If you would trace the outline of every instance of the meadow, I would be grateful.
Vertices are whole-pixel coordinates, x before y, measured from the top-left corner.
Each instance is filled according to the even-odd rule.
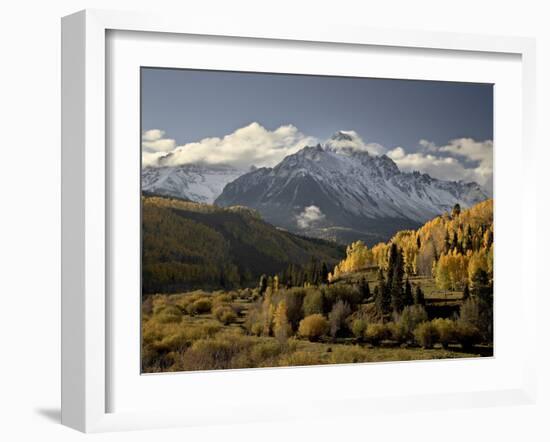
[[[355,305],[356,311],[341,319],[338,330],[333,329],[337,319],[321,324],[319,331],[303,327],[304,318],[322,314],[323,309],[311,303],[325,288],[311,287],[302,289],[279,290],[279,294],[269,294],[261,298],[258,288],[230,291],[205,292],[200,290],[181,294],[148,296],[144,301],[142,308],[142,370],[146,373],[180,371],[316,365],[329,364],[475,357],[491,355],[493,350],[487,345],[480,345],[480,337],[468,335],[468,331],[454,325],[457,321],[435,319],[426,323],[435,325],[424,335],[415,336],[416,322],[429,320],[420,310],[420,318],[400,318],[384,323],[376,316],[373,299],[361,300]],[[296,329],[288,318],[288,309],[286,330],[281,332],[277,323],[275,302],[278,298],[300,300]],[[441,295],[430,280],[419,278],[416,282],[425,287],[427,291],[425,312],[430,310],[430,306],[441,302]],[[461,293],[449,292],[445,302],[460,302]],[[339,287],[353,287],[351,280],[346,282]],[[373,272],[366,272],[374,280]],[[353,289],[346,294],[353,296]]]

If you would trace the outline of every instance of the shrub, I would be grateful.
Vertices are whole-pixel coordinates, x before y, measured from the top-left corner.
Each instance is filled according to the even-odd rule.
[[[262,334],[263,330],[263,323],[261,322],[256,322],[252,324],[250,331],[250,333],[256,336],[260,336]]]
[[[391,331],[392,339],[399,342],[405,342],[414,339],[414,331],[418,325],[428,320],[428,316],[423,306],[419,305],[413,305],[409,306],[405,306],[401,314],[394,314],[394,322],[389,324],[388,325]]]
[[[345,302],[353,308],[362,302],[362,294],[356,285],[335,284],[328,287],[325,291],[325,303],[324,307],[325,311],[330,311],[334,305],[339,301]]]
[[[329,315],[330,333],[333,338],[341,331],[345,325],[345,319],[351,314],[351,310],[348,304],[340,300],[333,307]]]
[[[240,297],[247,300],[252,300],[253,294],[253,290],[249,288],[245,288],[240,291]]]
[[[211,337],[218,333],[221,329],[221,325],[214,321],[210,321],[200,324],[186,325],[185,329],[185,333],[189,340],[196,340]]]
[[[407,342],[409,335],[404,325],[400,320],[395,322],[391,322],[387,324],[391,334],[391,339],[392,339],[398,342]]]
[[[243,357],[238,357],[239,360],[234,362],[245,366],[252,367],[273,366],[277,365],[277,359],[284,349],[277,341],[271,340],[258,342],[251,346],[249,350],[246,354],[246,363]]]
[[[391,338],[391,331],[388,326],[382,323],[376,323],[372,324],[368,324],[366,335],[366,340],[374,345],[379,345],[381,341],[386,340]]]
[[[339,346],[334,349],[331,353],[330,361],[335,364],[344,363],[351,363],[366,362],[368,357],[368,350],[365,349],[357,345],[352,346]]]
[[[192,315],[210,313],[212,307],[212,303],[210,299],[206,298],[200,298],[195,301],[189,304],[186,309],[189,314]]]
[[[233,304],[230,305],[230,306],[233,310],[237,316],[241,316],[245,310],[245,306],[243,304],[235,303]]]
[[[475,297],[471,297],[462,304],[460,311],[460,321],[471,325],[477,328],[481,335],[486,341],[490,341],[492,338],[493,317],[492,312],[492,304],[484,300]]]
[[[226,293],[222,293],[215,296],[214,297],[212,301],[213,306],[216,306],[224,304],[229,303],[232,301],[232,297],[228,294]]]
[[[261,296],[257,288],[256,288],[252,290],[250,296],[250,301],[256,301],[260,299],[261,297]]]
[[[363,319],[359,318],[360,319],[356,319],[352,322],[351,329],[351,330],[354,336],[359,339],[364,339],[367,328],[367,321]]]
[[[279,366],[297,366],[316,365],[321,364],[324,362],[319,355],[313,352],[303,351],[297,351],[292,353],[282,356],[279,361]]]
[[[286,302],[283,300],[278,304],[274,314],[273,327],[274,335],[281,344],[285,344],[292,330],[287,317],[287,311]]]
[[[414,331],[414,335],[416,342],[420,345],[425,348],[431,348],[438,339],[439,338],[437,328],[430,322],[424,322],[418,325]]]
[[[317,340],[328,332],[329,326],[328,322],[323,315],[319,314],[314,314],[306,317],[300,322],[298,331],[299,335],[309,339],[311,341]]]
[[[468,350],[472,348],[475,344],[481,343],[481,335],[478,329],[473,325],[469,323],[459,320],[456,324],[456,339],[461,345],[464,350]]]
[[[166,333],[161,340],[156,341],[149,346],[154,349],[161,352],[176,351],[182,351],[186,349],[191,343],[188,338],[186,333],[181,330],[177,330],[179,331],[167,332]]]
[[[166,295],[153,295],[152,298],[151,302],[152,306],[152,313],[155,314],[159,313],[162,309],[166,307],[166,305],[170,304]]]
[[[480,317],[480,304],[478,300],[474,298],[470,297],[464,302],[462,304],[460,308],[460,320],[461,322],[476,326],[478,325]]]
[[[263,327],[262,322],[261,313],[257,305],[250,308],[245,318],[244,322],[244,326],[246,330],[247,330],[249,334],[258,336],[262,334],[261,333]]]
[[[222,323],[225,325],[228,325],[236,320],[237,316],[233,309],[229,306],[225,305],[222,305],[215,308],[213,312],[214,316]]]
[[[312,288],[308,288],[303,301],[303,308],[304,316],[309,316],[315,314],[322,314],[324,310],[324,303],[323,294],[320,289]]]
[[[157,322],[162,324],[180,322],[182,317],[182,312],[177,306],[168,304],[158,308],[155,308],[154,319]]]
[[[436,329],[438,335],[438,339],[444,348],[448,347],[449,343],[456,341],[456,335],[457,337],[456,328],[456,324],[454,320],[438,318],[434,320],[433,319],[432,323]]]
[[[199,299],[208,297],[210,295],[206,292],[198,290],[193,292],[176,295],[171,295],[169,300],[180,308],[183,312],[187,312],[190,305]]]
[[[147,296],[142,302],[142,313],[147,316],[152,314],[153,312],[153,303],[152,296]]]
[[[428,316],[424,307],[420,305],[414,305],[410,306],[406,306],[403,310],[399,318],[399,322],[405,335],[405,339],[412,339],[414,331],[418,325],[428,320]]]
[[[176,324],[170,323],[163,324],[155,321],[150,320],[143,323],[142,326],[142,344],[144,348],[150,348],[159,351],[167,351],[172,349],[166,345],[167,341],[165,337],[178,334],[184,338],[181,340],[185,340],[185,336],[182,332],[182,328]]]
[[[231,335],[208,339],[209,340],[198,340],[184,353],[183,360],[183,366],[185,370],[204,370],[233,368],[233,360],[237,355],[251,346],[253,342],[237,334]]]
[[[362,317],[369,323],[376,323],[383,322],[383,316],[378,310],[374,302],[373,303],[365,304],[360,306],[361,317]]]
[[[262,361],[268,359],[273,358],[281,353],[283,348],[278,342],[271,340],[267,341],[264,341],[257,343],[252,347],[250,351],[252,355],[255,360]]]
[[[293,330],[295,330],[298,328],[300,320],[304,317],[303,310],[303,306],[306,294],[306,290],[299,288],[293,288],[284,291],[284,299],[286,303],[287,309],[287,317],[290,324]]]

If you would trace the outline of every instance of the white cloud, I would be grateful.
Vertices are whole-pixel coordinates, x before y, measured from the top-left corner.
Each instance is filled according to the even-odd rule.
[[[476,161],[485,166],[492,168],[493,162],[493,142],[490,140],[480,142],[469,138],[463,138],[459,139],[451,140],[449,144],[438,148],[440,152],[447,152],[455,156],[463,157],[472,161]]]
[[[160,139],[164,137],[165,131],[158,129],[149,129],[151,130],[144,131],[142,135],[142,140],[145,141],[155,141]]]
[[[323,220],[325,216],[320,209],[320,208],[314,205],[310,205],[312,206],[305,207],[303,211],[296,217],[298,228],[305,229]]]
[[[295,153],[307,145],[314,145],[319,142],[316,138],[307,136],[302,133],[293,125],[282,126],[272,131],[265,128],[255,121],[247,126],[236,130],[232,133],[221,138],[217,137],[206,138],[199,141],[178,146],[168,150],[162,150],[168,154],[154,158],[149,156],[146,161],[152,160],[147,164],[173,166],[191,163],[204,163],[214,165],[224,164],[246,169],[253,165],[258,167],[273,166],[280,162],[285,156]],[[156,143],[161,140],[152,141]],[[153,152],[161,151],[158,149]]]
[[[359,135],[354,130],[348,130],[344,131],[340,131],[327,140],[326,140],[324,144],[334,150],[342,150],[349,149],[361,151],[366,151],[374,155],[380,155],[386,152],[386,148],[378,143],[365,143]]]
[[[158,129],[151,129],[146,131],[142,135],[142,152],[146,153],[163,152],[168,152],[172,150],[176,147],[176,143],[174,139],[164,138],[165,131]]]
[[[153,166],[157,166],[158,164],[158,160],[166,155],[166,153],[164,152],[154,152],[142,151],[142,165],[145,167]]]
[[[463,138],[450,141],[447,145],[439,146],[426,140],[420,140],[421,151],[413,153],[407,153],[401,146],[390,150],[387,154],[398,166],[403,171],[411,172],[416,170],[442,180],[467,181],[474,181],[484,187],[488,192],[492,194],[493,168],[493,141],[476,141],[470,138]],[[469,163],[464,164],[463,159]]]
[[[434,143],[425,139],[421,139],[419,142],[419,146],[423,149],[422,150],[429,152],[436,152],[438,149],[437,145]]]

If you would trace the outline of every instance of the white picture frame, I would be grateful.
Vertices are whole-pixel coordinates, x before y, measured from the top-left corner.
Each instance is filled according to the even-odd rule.
[[[535,41],[526,38],[384,30],[341,26],[294,26],[245,21],[220,23],[176,17],[92,10],[87,10],[62,18],[62,366],[62,423],[84,432],[194,425],[218,422],[243,422],[302,417],[323,416],[327,411],[323,405],[329,400],[338,402],[338,414],[368,414],[376,410],[393,412],[405,409],[429,409],[496,405],[506,403],[533,403],[536,391],[535,374],[534,339],[525,338],[525,351],[522,355],[522,376],[502,388],[482,389],[452,393],[432,391],[427,394],[377,396],[376,400],[365,395],[335,397],[311,400],[308,407],[274,404],[272,408],[260,410],[252,403],[236,402],[234,410],[204,415],[199,406],[194,414],[177,407],[135,411],[110,411],[108,396],[112,387],[108,373],[111,359],[108,330],[111,319],[107,292],[109,273],[108,245],[110,240],[109,184],[106,123],[109,113],[107,96],[109,92],[106,76],[107,51],[106,36],[109,31],[135,31],[177,35],[217,36],[223,38],[268,39],[273,41],[322,43],[385,48],[423,49],[477,53],[481,57],[485,54],[511,54],[521,57],[522,92],[521,99],[521,156],[523,161],[522,214],[521,272],[526,272],[527,256],[532,256],[536,241],[528,241],[529,231],[535,220],[534,174],[528,174],[534,161]],[[536,291],[532,280],[521,278],[522,306],[535,317]],[[522,318],[526,335],[534,335],[535,323]],[[216,373],[217,384],[226,376],[236,376],[230,373]],[[262,381],[273,375],[262,370]],[[335,365],[327,370],[346,370]]]

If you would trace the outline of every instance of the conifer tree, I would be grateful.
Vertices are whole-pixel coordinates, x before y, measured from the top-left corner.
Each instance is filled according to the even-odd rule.
[[[448,252],[451,248],[451,242],[448,230],[445,230],[445,235],[443,247],[443,254],[447,254]]]
[[[488,237],[486,245],[487,250],[488,249],[492,246],[493,242],[493,232],[491,229],[488,233]]]
[[[397,264],[399,252],[397,245],[393,242],[390,247],[388,259],[388,270],[387,268],[388,276],[388,284],[391,285],[390,278],[392,278]]]
[[[390,295],[389,290],[384,277],[382,270],[380,269],[378,273],[378,284],[375,288],[375,304],[377,309],[379,313],[383,315],[388,313],[390,309]]]
[[[395,243],[391,244],[388,262],[388,269],[387,288],[388,286],[391,300],[391,306],[395,312],[401,312],[404,306],[403,291],[404,261],[402,253]]]
[[[463,301],[464,301],[470,298],[470,295],[469,286],[467,282],[464,286],[463,291],[463,295],[462,297]]]
[[[289,264],[283,271],[281,275],[281,281],[287,288],[291,286],[291,271],[290,271],[292,264]]]
[[[259,292],[262,296],[264,294],[267,288],[268,284],[268,280],[266,275],[264,274],[262,274],[260,278],[259,285],[258,290],[259,288]]]
[[[453,207],[452,212],[451,214],[453,218],[454,218],[460,215],[461,211],[461,207],[460,204],[456,203]]]
[[[418,285],[417,285],[415,290],[414,297],[414,304],[424,306],[425,304],[425,299],[424,294],[420,286]]]
[[[458,248],[458,236],[456,230],[453,235],[453,237],[451,245],[451,250],[454,250]]]
[[[404,300],[404,306],[408,306],[413,304],[414,300],[412,292],[412,288],[408,278],[407,278],[405,283]]]
[[[309,276],[308,281],[310,284],[317,285],[319,281],[319,272],[318,263],[316,259],[312,257],[310,265]]]
[[[324,284],[328,283],[328,275],[329,273],[327,265],[325,262],[323,262],[321,268],[321,272],[320,281],[323,285]]]
[[[392,285],[390,290],[391,302],[391,306],[394,312],[400,313],[404,307],[403,286],[395,282]]]
[[[464,241],[464,245],[463,247],[464,251],[473,250],[472,230],[470,225],[468,225]]]
[[[472,284],[471,291],[473,296],[485,300],[490,296],[488,295],[492,292],[492,288],[490,288],[488,275],[486,271],[480,268],[478,268],[472,277]]]
[[[493,337],[493,288],[489,280],[487,272],[479,268],[473,275],[472,282],[471,292],[473,299],[477,302],[479,311],[479,327],[484,339],[488,342],[491,342]]]

